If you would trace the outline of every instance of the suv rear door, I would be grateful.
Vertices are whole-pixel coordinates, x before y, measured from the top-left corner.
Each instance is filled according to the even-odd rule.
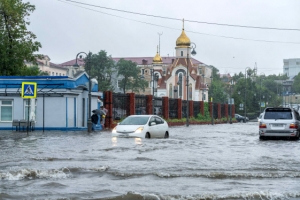
[[[299,120],[300,118],[298,112],[293,109],[289,108],[286,108],[281,107],[277,108],[266,108],[264,112],[263,116],[260,122],[260,135],[263,136],[284,136],[288,137],[295,136],[296,132],[299,127]]]

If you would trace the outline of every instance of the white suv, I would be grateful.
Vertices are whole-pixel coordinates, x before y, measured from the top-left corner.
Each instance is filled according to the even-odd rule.
[[[269,137],[286,137],[290,138],[299,139],[299,123],[300,117],[298,112],[292,108],[276,107],[271,107],[265,109],[261,119],[260,118],[259,127],[259,135],[260,139],[265,139]]]

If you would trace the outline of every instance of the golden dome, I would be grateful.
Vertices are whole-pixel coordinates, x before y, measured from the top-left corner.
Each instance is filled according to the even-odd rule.
[[[153,63],[157,64],[161,64],[162,63],[162,59],[158,52],[158,50],[154,58],[153,59]]]
[[[177,38],[176,42],[176,46],[179,47],[189,47],[191,43],[190,39],[188,38],[184,31],[184,29],[182,29],[182,31],[181,35]]]

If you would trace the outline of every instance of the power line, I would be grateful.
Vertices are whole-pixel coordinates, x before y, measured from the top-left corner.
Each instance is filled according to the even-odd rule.
[[[300,31],[300,29],[289,28],[285,28],[267,27],[251,26],[241,25],[227,24],[210,22],[200,21],[191,20],[185,19],[185,21],[195,23],[207,24],[212,25],[225,26],[243,28],[262,29],[274,30],[289,31]],[[138,15],[142,15],[145,16],[158,18],[172,20],[179,20],[181,21],[182,19],[175,18],[162,16],[148,14],[136,12],[129,11],[118,9],[111,8],[107,7],[90,4],[79,2],[71,0],[64,0],[67,1],[72,2],[78,4],[80,4],[88,6],[96,7],[104,9],[116,11],[121,12]]]
[[[137,20],[129,18],[123,17],[117,15],[106,13],[101,11],[88,8],[70,3],[65,2],[65,1],[69,1],[74,2],[71,0],[57,0],[77,7],[79,7],[88,10],[100,13],[107,15],[116,17],[128,20],[133,21],[140,23],[149,25],[154,26],[170,29],[175,30],[181,30],[181,29],[164,26],[147,22]],[[226,36],[211,34],[204,33],[192,31],[188,31],[186,30],[184,31],[196,34],[205,35],[209,36],[225,38],[238,40],[253,41],[258,42],[277,43],[296,44],[300,44],[300,42],[293,42],[277,41],[267,40],[251,39],[236,37]],[[79,4],[83,4],[85,3],[81,3]]]

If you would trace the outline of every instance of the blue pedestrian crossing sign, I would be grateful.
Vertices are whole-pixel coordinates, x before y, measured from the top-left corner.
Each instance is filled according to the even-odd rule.
[[[31,82],[22,82],[22,94],[21,92],[22,98],[36,98],[37,90],[37,83]]]

